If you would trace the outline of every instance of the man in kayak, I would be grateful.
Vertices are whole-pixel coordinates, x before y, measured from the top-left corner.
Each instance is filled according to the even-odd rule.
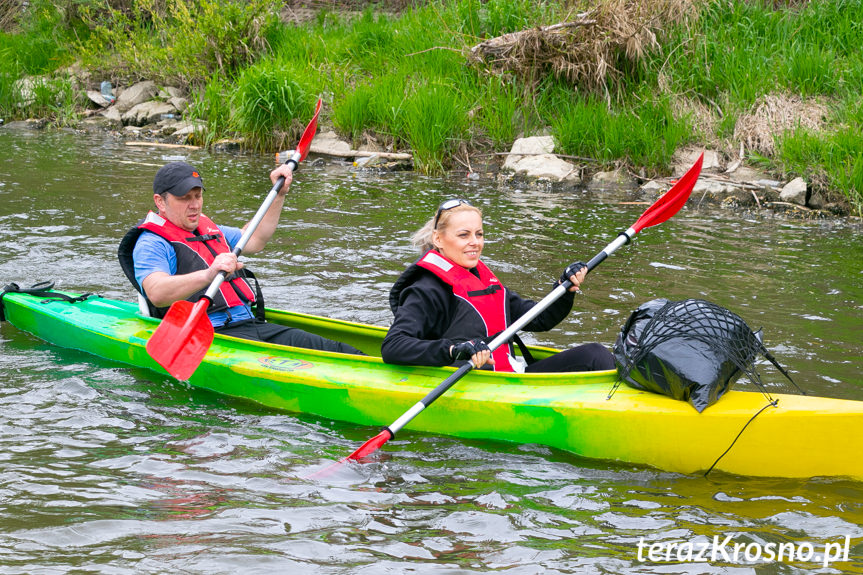
[[[153,183],[153,197],[158,213],[152,212],[126,234],[120,244],[118,254],[123,271],[146,300],[152,316],[163,317],[171,303],[181,300],[198,301],[218,274],[223,271],[229,274],[208,309],[208,315],[216,333],[242,338],[313,349],[353,354],[362,353],[351,346],[294,328],[265,322],[263,316],[263,301],[257,282],[231,250],[241,238],[244,229],[227,226],[218,226],[202,213],[204,186],[199,172],[186,162],[172,162],[159,169]],[[243,254],[251,254],[261,251],[272,236],[278,223],[285,195],[292,181],[292,172],[285,163],[269,173],[273,184],[280,176],[285,178],[283,186],[243,250]]]
[[[464,200],[455,199],[442,202],[436,213],[414,237],[414,244],[425,254],[407,269],[394,284],[390,294],[390,303],[395,319],[382,344],[383,361],[396,364],[442,366],[471,359],[477,368],[486,365],[497,371],[520,372],[557,372],[613,369],[615,365],[612,353],[598,342],[580,345],[535,362],[516,357],[511,343],[491,351],[486,343],[535,305],[503,286],[480,258],[484,243],[482,212]],[[573,285],[565,294],[524,327],[529,331],[548,331],[564,319],[571,309],[574,297],[587,272],[586,264],[578,262],[567,267],[559,282],[569,279]]]

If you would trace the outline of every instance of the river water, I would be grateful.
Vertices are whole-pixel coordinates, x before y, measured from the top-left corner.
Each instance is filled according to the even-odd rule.
[[[378,430],[284,412],[190,388],[162,375],[48,345],[4,322],[0,336],[0,574],[111,573],[510,573],[863,573],[863,484],[836,479],[782,480],[680,475],[632,465],[582,459],[537,445],[513,445],[404,432],[373,463],[348,466],[338,477],[321,480],[305,478],[335,447],[347,455]],[[388,325],[387,291],[404,266],[415,258],[408,239],[444,197],[463,196],[485,210],[485,259],[507,285],[526,297],[541,298],[567,262],[589,259],[638,217],[652,199],[629,194],[525,190],[488,181],[358,171],[347,165],[306,161],[296,177],[277,232],[267,250],[246,260],[262,281],[270,306],[369,323]],[[863,237],[858,223],[827,221],[792,221],[768,215],[744,215],[700,206],[695,196],[681,213],[662,225],[647,229],[591,274],[568,319],[555,330],[529,339],[556,347],[597,340],[610,346],[632,309],[653,297],[709,299],[741,315],[754,328],[764,328],[765,344],[805,390],[821,395],[863,400]],[[150,208],[152,176],[163,163],[180,158],[196,164],[204,175],[206,213],[217,221],[241,226],[253,213],[268,190],[272,158],[128,145],[114,137],[59,131],[16,131],[0,128],[0,282],[26,285],[51,278],[59,288],[124,299],[134,296],[116,261],[116,245],[125,231]],[[801,554],[793,560],[748,562],[742,548],[792,542]],[[779,390],[784,378],[768,364],[758,364],[764,382]],[[823,570],[823,551],[827,545],[848,557]],[[670,557],[647,554],[651,543],[676,546]],[[848,457],[863,456],[862,446],[848,445]],[[695,561],[698,550],[714,543],[702,562]]]

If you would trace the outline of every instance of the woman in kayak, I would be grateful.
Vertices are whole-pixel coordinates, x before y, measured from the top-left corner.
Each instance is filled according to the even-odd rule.
[[[492,353],[487,343],[536,304],[504,287],[480,259],[484,243],[481,211],[461,198],[442,202],[433,218],[414,235],[413,242],[424,254],[418,261],[410,265],[394,284],[389,297],[395,319],[382,344],[383,361],[395,364],[440,366],[449,365],[471,359],[476,367],[511,372],[551,372],[605,370],[614,368],[614,356],[603,346],[597,343],[584,344],[527,365],[515,355],[512,344],[502,345]],[[524,327],[529,331],[547,331],[554,327],[569,314],[577,291],[587,272],[586,264],[577,261],[566,268],[558,283],[568,279],[573,285],[567,292]]]

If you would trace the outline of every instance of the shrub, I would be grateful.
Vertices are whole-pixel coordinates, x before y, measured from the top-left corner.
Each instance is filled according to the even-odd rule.
[[[88,66],[105,74],[167,81],[178,80],[191,84],[200,84],[215,74],[230,77],[255,61],[266,48],[266,37],[277,24],[274,0],[166,0],[132,0],[133,9],[128,12],[119,9],[83,10],[82,14],[93,32],[79,43]]]

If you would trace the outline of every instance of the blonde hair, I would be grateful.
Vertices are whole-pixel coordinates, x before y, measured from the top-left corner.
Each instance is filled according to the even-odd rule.
[[[412,245],[418,249],[423,253],[435,248],[433,242],[434,224],[435,217],[433,216],[412,236]],[[441,212],[438,220],[437,231],[441,232],[445,231],[449,224],[449,220],[455,212],[474,211],[482,218],[482,211],[473,205],[461,204],[453,208]]]

